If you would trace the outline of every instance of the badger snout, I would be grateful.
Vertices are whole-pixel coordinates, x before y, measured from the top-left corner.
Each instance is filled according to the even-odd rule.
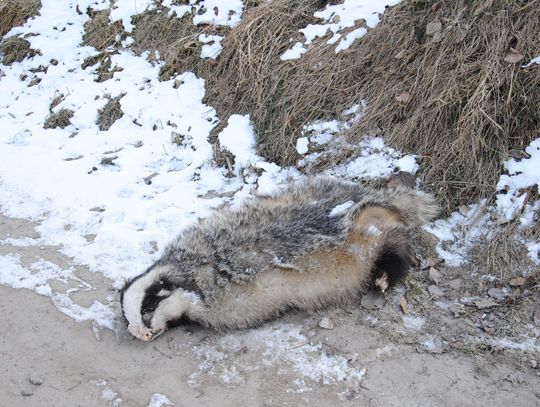
[[[151,341],[161,334],[165,330],[161,329],[156,329],[156,330],[144,327],[128,324],[128,331],[135,337],[143,341],[147,342]]]

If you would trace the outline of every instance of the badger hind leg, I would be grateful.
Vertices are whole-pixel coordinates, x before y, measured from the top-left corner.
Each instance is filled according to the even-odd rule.
[[[395,227],[385,231],[383,238],[371,270],[371,279],[375,288],[383,292],[397,283],[405,276],[412,265],[412,254],[411,237],[409,231],[405,228],[399,227]]]

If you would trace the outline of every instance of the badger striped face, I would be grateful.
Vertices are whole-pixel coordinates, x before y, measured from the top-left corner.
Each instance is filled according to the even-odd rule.
[[[137,277],[126,285],[121,292],[121,304],[123,313],[128,323],[128,331],[134,336],[144,341],[153,340],[174,323],[181,319],[189,309],[192,304],[192,295],[177,287],[166,277],[167,267],[158,266]]]

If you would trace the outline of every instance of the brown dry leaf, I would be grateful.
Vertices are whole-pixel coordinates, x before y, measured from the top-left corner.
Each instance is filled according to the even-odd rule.
[[[527,280],[525,278],[521,277],[515,277],[509,281],[509,284],[514,287],[519,287],[524,286]]]
[[[434,20],[426,25],[426,32],[425,30],[426,35],[433,35],[438,32],[442,29],[442,23],[438,20]]]
[[[403,314],[407,314],[407,306],[408,306],[406,298],[403,296],[401,296],[400,303],[400,308],[403,313]]]
[[[439,285],[439,284],[441,281],[442,276],[440,272],[436,269],[434,267],[430,267],[429,272],[429,278],[434,284]]]
[[[497,305],[497,303],[494,299],[490,298],[484,298],[474,301],[474,304],[477,308],[482,309],[489,308]]]
[[[396,101],[400,103],[407,104],[411,101],[412,98],[410,93],[406,91],[405,91],[400,94],[401,95],[396,96]]]
[[[509,51],[504,58],[504,61],[510,63],[518,63],[523,60],[524,56],[524,55],[515,51]]]

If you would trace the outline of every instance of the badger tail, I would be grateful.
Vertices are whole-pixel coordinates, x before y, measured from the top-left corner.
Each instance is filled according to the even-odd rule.
[[[407,228],[401,227],[395,227],[385,231],[379,247],[378,252],[371,270],[371,278],[376,289],[378,289],[383,292],[388,288],[394,285],[404,277],[412,266],[412,260],[413,252],[411,243],[412,239],[411,233]]]

